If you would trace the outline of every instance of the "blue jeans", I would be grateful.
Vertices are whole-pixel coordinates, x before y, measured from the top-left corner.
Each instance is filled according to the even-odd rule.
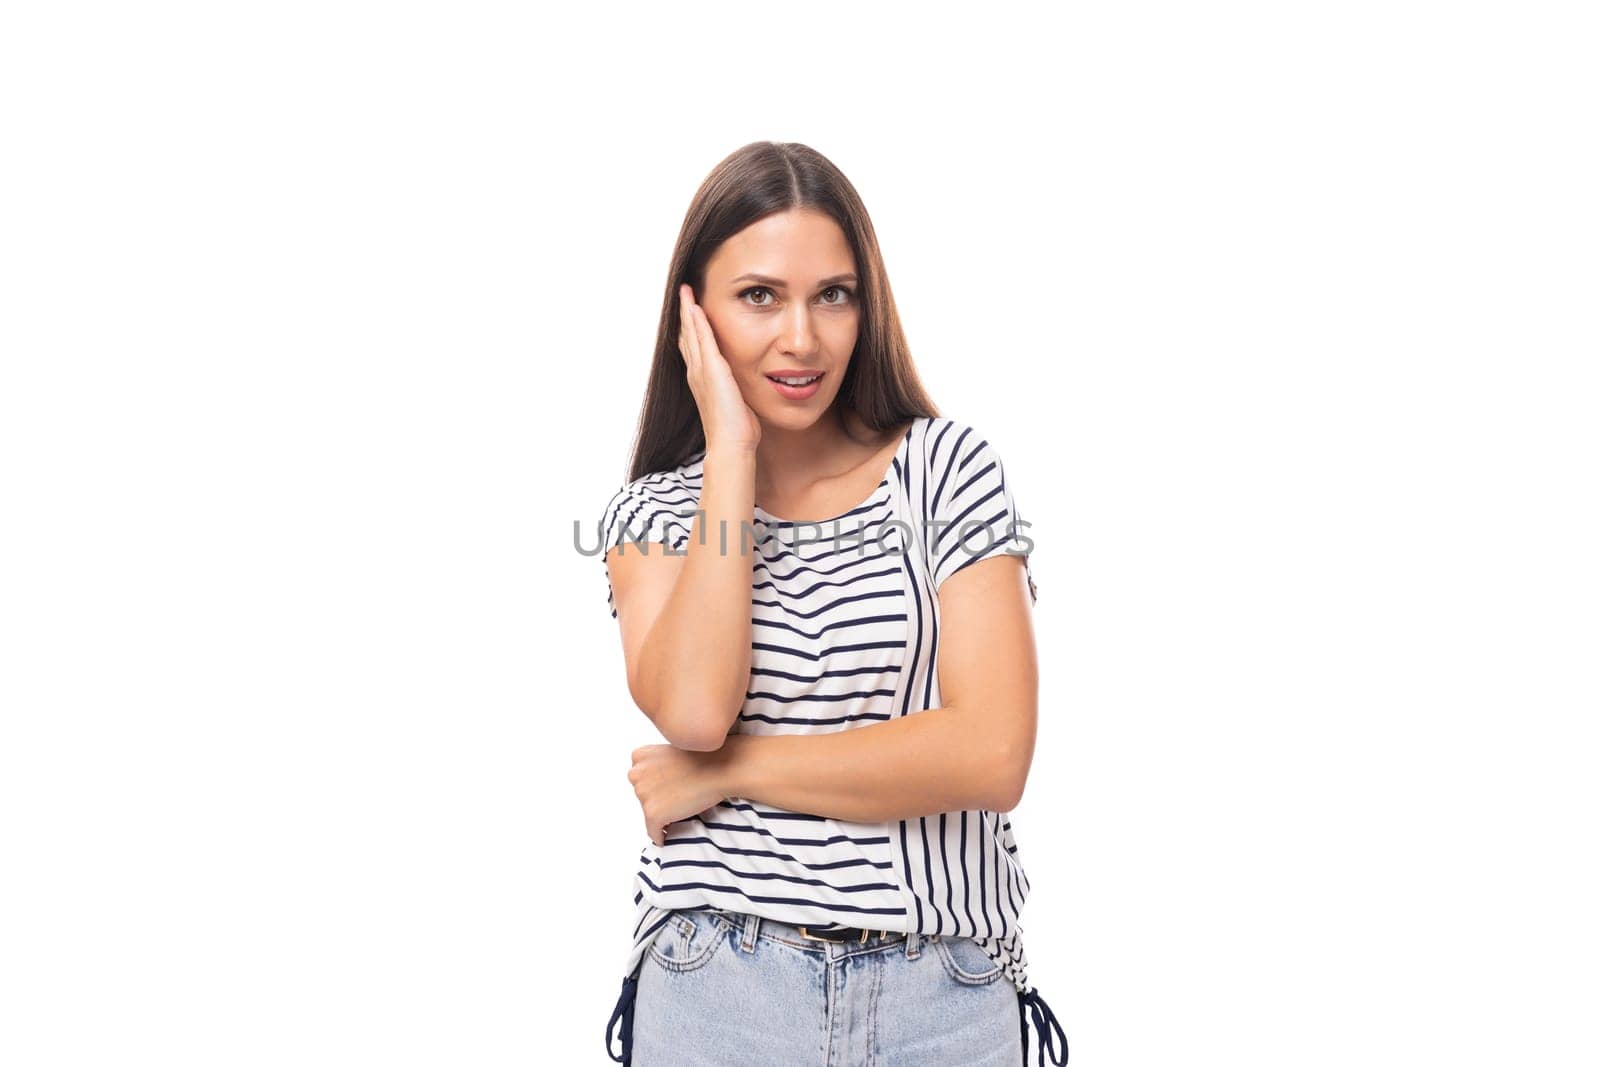
[[[640,963],[632,1026],[632,1067],[939,1067],[1015,1067],[1023,1060],[1018,992],[982,949],[967,938],[872,932],[864,943],[807,940],[798,927],[753,915],[716,909],[674,912]]]

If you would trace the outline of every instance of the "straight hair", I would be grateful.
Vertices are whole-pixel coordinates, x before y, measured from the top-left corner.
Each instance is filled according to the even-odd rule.
[[[704,295],[706,265],[726,239],[769,215],[797,208],[819,212],[833,219],[843,231],[855,261],[861,310],[857,341],[835,401],[836,416],[852,411],[860,423],[878,433],[919,418],[940,415],[914,369],[870,217],[854,187],[833,163],[806,144],[763,141],[748,144],[723,159],[705,178],[689,206],[674,248],[660,312],[655,350],[629,468],[628,481],[686,464],[705,449],[704,429],[678,344],[681,305],[679,285],[690,284],[697,301]]]

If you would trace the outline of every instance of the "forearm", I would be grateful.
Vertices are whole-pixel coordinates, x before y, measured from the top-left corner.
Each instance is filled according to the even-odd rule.
[[[860,727],[820,735],[730,735],[722,747],[725,758],[717,765],[725,793],[781,808],[851,821],[876,822],[961,810],[1007,810],[1009,754],[1001,749],[1001,738],[977,716],[947,705]]]
[[[704,462],[704,480],[682,570],[645,643],[640,668],[655,695],[656,723],[666,737],[701,739],[695,747],[713,748],[722,742],[742,706],[749,678],[752,635],[751,610],[751,570],[754,547],[747,547],[739,531],[753,513],[754,453],[740,450],[708,452]]]

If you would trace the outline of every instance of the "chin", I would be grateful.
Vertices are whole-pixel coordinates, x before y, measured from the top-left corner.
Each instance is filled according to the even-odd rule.
[[[824,406],[820,406],[815,409],[804,409],[790,408],[774,412],[758,412],[758,416],[765,425],[792,431],[804,430],[819,422],[828,409]]]

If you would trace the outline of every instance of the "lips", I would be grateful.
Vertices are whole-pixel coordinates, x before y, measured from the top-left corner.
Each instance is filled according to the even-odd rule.
[[[820,383],[825,372],[801,372],[793,374],[766,375],[782,397],[792,400],[806,400],[816,394],[820,388]],[[792,385],[780,379],[787,378],[791,381],[803,381],[802,385]]]

